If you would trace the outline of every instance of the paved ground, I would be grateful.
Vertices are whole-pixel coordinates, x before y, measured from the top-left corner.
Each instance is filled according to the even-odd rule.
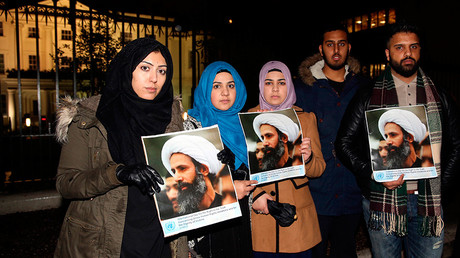
[[[66,209],[66,202],[56,202],[54,199],[56,192],[52,191],[54,184],[53,182],[43,182],[38,184],[18,185],[13,188],[2,189],[0,192],[0,214],[10,213],[5,215],[0,215],[0,257],[52,257],[61,225]],[[445,244],[443,258],[448,258],[452,257],[453,246],[460,208],[458,197],[455,202],[448,206],[445,212]],[[361,227],[357,235],[357,247],[358,257],[371,257],[366,231]],[[34,211],[22,212],[5,212],[6,207],[13,209],[28,210],[32,202]],[[42,203],[46,209],[39,209],[36,203]],[[36,196],[41,194],[41,198]]]

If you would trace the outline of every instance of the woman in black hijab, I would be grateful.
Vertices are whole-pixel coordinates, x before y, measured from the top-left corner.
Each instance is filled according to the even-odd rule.
[[[84,256],[125,257],[171,257],[169,246],[165,243],[163,234],[152,195],[160,190],[158,185],[163,183],[159,174],[146,163],[140,136],[152,135],[181,130],[182,124],[179,101],[173,99],[173,90],[171,82],[173,71],[172,60],[168,49],[156,40],[149,38],[142,38],[133,41],[123,48],[110,64],[107,74],[107,83],[102,95],[79,101],[63,101],[58,112],[57,138],[63,144],[57,178],[57,188],[64,198],[71,200],[61,231],[55,255],[62,257]]]

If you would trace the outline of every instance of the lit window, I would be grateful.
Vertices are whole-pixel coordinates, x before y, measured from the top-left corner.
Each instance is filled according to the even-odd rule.
[[[371,13],[371,19],[370,19],[371,21],[370,28],[376,28],[378,25],[378,16],[377,12],[373,12],[375,13]]]
[[[360,17],[356,17],[355,20],[355,22],[354,31],[357,32],[361,30],[361,27],[362,21]]]
[[[132,37],[132,33],[130,32],[124,32],[124,42],[127,43],[133,40]],[[122,36],[120,36],[119,40],[122,41]]]
[[[64,40],[72,40],[72,31],[70,30],[61,30],[61,39]]]
[[[349,33],[352,33],[353,31],[353,19],[347,19],[346,22],[346,27]]]
[[[368,15],[363,15],[361,18],[361,29],[363,30],[367,30],[368,28]]]
[[[28,30],[28,37],[31,38],[36,38],[38,36],[37,29],[36,27],[29,27]]]
[[[395,23],[396,21],[396,13],[394,9],[390,9],[388,13],[388,23],[391,24]]]
[[[362,30],[367,30],[368,28],[368,16],[366,15],[361,16],[355,17],[355,32]]]
[[[386,22],[386,11],[384,10],[382,10],[378,12],[378,26],[384,26]]]
[[[37,56],[33,55],[29,55],[29,70],[37,70]]]
[[[370,67],[370,76],[373,78],[379,76],[385,69],[385,64],[371,64]]]

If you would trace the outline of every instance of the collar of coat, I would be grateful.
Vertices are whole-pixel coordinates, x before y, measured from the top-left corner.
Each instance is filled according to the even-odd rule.
[[[77,98],[73,99],[69,96],[62,98],[59,104],[57,112],[56,133],[56,140],[62,144],[67,142],[68,129],[70,124],[75,119],[80,116],[84,117],[84,123],[80,123],[86,127],[89,127],[93,125],[98,122],[96,116],[96,112],[100,99],[100,95],[92,97],[83,99]]]
[[[322,70],[324,66],[324,62],[323,58],[320,53],[314,55],[307,58],[300,64],[298,73],[302,81],[306,84],[312,86],[315,81],[321,79],[327,79]],[[360,72],[361,67],[359,61],[353,57],[349,56],[347,61],[346,68],[346,72],[345,76],[350,72],[356,74]]]
[[[101,95],[91,97],[82,99],[78,98],[73,99],[69,96],[62,98],[58,106],[57,112],[56,131],[56,135],[55,135],[57,142],[63,144],[67,142],[68,138],[68,129],[72,121],[79,121],[79,128],[88,128],[94,126],[98,126],[101,131],[102,129],[104,136],[106,133],[105,129],[97,118],[96,113],[99,103]],[[172,107],[172,120],[165,131],[170,132],[182,130],[182,125],[183,121],[181,116],[183,109],[180,96],[175,96]]]

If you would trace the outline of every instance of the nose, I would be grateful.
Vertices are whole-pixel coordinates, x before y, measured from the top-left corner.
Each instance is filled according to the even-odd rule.
[[[225,96],[229,95],[229,91],[228,87],[223,87],[221,93],[221,95]]]
[[[178,174],[177,172],[174,176],[175,183],[176,182],[178,183],[184,180],[183,179],[182,177],[178,175]]]
[[[177,199],[178,190],[175,188],[173,188],[170,190],[171,196],[173,199]]]
[[[273,93],[274,92],[278,92],[279,90],[279,85],[275,83],[272,88]]]
[[[405,57],[410,57],[412,55],[412,51],[411,48],[405,48],[404,51],[405,49],[405,54],[404,52]]]
[[[156,83],[158,78],[156,71],[154,71],[153,68],[149,75],[149,78],[151,82]]]
[[[339,51],[339,44],[334,44],[334,53],[338,53]]]

